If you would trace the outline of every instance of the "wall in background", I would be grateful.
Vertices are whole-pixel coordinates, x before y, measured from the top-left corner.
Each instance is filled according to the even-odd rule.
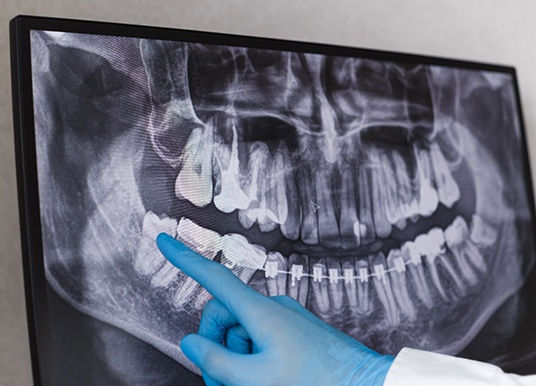
[[[529,0],[471,0],[462,2],[458,0],[444,0],[440,2],[425,0],[337,0],[328,2],[316,0],[223,0],[218,2],[207,0],[163,0],[159,1],[123,0],[90,0],[86,1],[60,0],[44,0],[27,2],[15,0],[1,0],[0,5],[0,123],[0,385],[28,385],[32,384],[26,325],[18,221],[10,85],[8,21],[15,15],[24,14],[88,19],[151,25],[308,41],[405,52],[512,65],[517,68],[521,91],[530,150],[536,151],[536,111],[532,107],[536,102],[536,50],[532,40],[536,33],[536,2]],[[533,156],[533,170],[536,170],[536,157]]]

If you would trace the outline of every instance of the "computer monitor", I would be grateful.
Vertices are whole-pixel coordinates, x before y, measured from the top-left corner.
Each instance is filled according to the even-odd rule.
[[[267,296],[290,295],[325,321],[381,353],[396,354],[404,346],[485,360],[519,372],[536,370],[536,336],[532,324],[536,311],[534,275],[534,202],[515,70],[510,67],[428,57],[307,43],[138,26],[18,16],[11,25],[15,127],[22,241],[31,343],[35,380],[44,384],[201,384],[197,369],[183,355],[178,344],[185,334],[197,331],[202,308],[211,296],[159,254],[154,241],[159,232],[167,232],[198,252],[230,268],[241,280]]]

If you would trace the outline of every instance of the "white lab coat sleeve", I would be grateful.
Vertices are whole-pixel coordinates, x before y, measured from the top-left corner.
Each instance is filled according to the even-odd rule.
[[[524,376],[505,373],[497,366],[481,362],[412,349],[404,348],[397,355],[385,379],[384,386],[460,386],[487,386],[491,385],[506,386],[536,386],[536,375]]]

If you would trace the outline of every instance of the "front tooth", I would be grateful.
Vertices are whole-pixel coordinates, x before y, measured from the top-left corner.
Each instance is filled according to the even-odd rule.
[[[330,303],[328,289],[329,284],[327,278],[324,277],[327,276],[326,263],[326,258],[321,258],[319,262],[313,265],[313,281],[311,284],[312,295],[312,300],[314,308],[319,314],[320,316],[325,317],[329,316],[330,307]]]
[[[214,204],[219,210],[225,213],[230,213],[236,209],[246,209],[249,205],[249,198],[240,186],[240,178],[238,154],[238,137],[236,129],[233,121],[232,126],[233,136],[230,153],[225,145],[216,143],[214,153],[218,166],[219,189],[215,189]]]
[[[197,207],[203,207],[209,204],[212,200],[213,189],[212,182],[212,162],[213,142],[212,127],[207,126],[203,129],[198,128],[193,130],[189,138],[183,154],[185,155],[183,164],[175,183],[175,193],[178,198],[183,198],[189,201]]]
[[[288,149],[284,141],[280,141],[277,151],[278,154],[282,155],[284,163],[284,179],[287,202],[286,203],[288,211],[286,221],[281,224],[280,228],[283,235],[290,240],[297,240],[300,234],[301,212],[298,190],[296,184],[292,163]]]
[[[355,261],[355,266],[357,274],[356,285],[357,283],[357,296],[358,304],[356,308],[356,312],[361,315],[369,315],[372,311],[372,305],[369,294],[369,275],[368,264],[365,260],[359,259]]]
[[[272,157],[266,144],[262,142],[264,155],[264,163],[262,172],[259,175],[263,177],[259,181],[258,197],[259,205],[257,220],[259,225],[259,229],[263,232],[269,232],[275,229],[279,221],[276,213],[277,211],[277,205],[276,188],[277,182],[273,171],[274,164],[273,157]]]
[[[350,306],[353,310],[358,307],[357,281],[355,277],[355,267],[352,257],[344,260],[342,264],[344,283],[344,289]]]
[[[151,279],[150,284],[153,287],[165,287],[169,285],[176,278],[180,271],[167,260],[162,267],[156,273]]]
[[[414,242],[409,241],[404,243],[401,249],[402,256],[406,265],[406,268],[409,272],[416,290],[416,294],[425,305],[429,308],[431,308],[433,304],[431,296],[426,282],[424,270],[420,254]]]
[[[335,311],[342,311],[344,304],[344,300],[343,296],[344,286],[340,262],[338,259],[328,259],[329,291],[331,302]]]
[[[361,244],[368,244],[374,241],[376,232],[375,233],[372,209],[372,204],[371,193],[374,188],[370,183],[366,167],[364,163],[360,163],[358,170],[359,207],[359,222],[358,226],[355,230],[357,234],[357,228],[359,228],[360,234]]]
[[[216,232],[202,227],[195,223],[189,219],[182,217],[176,229],[177,233],[177,238],[190,248],[203,256],[212,260],[223,248],[222,240],[222,236]]]
[[[286,295],[287,279],[287,273],[281,273],[287,271],[287,262],[285,258],[278,252],[270,252],[267,254],[266,267],[274,267],[271,269],[266,268],[266,274],[267,288],[269,296]]]
[[[343,248],[347,249],[356,247],[360,245],[360,235],[359,223],[356,210],[357,207],[355,199],[354,182],[353,184],[352,171],[346,168],[341,173],[340,211],[339,221],[340,227],[340,232],[341,244]]]
[[[305,255],[292,254],[289,258],[289,262],[288,263],[290,267],[291,279],[287,281],[287,291],[288,295],[298,301],[302,306],[306,306],[309,286],[308,267],[308,257]]]
[[[301,169],[300,176],[299,190],[302,216],[301,233],[301,238],[304,243],[312,245],[318,244],[318,233],[317,216],[316,212],[318,208],[318,204],[316,202],[314,182],[312,178],[310,170],[305,167]]]
[[[323,172],[317,171],[315,175],[316,204],[319,206],[316,212],[318,220],[318,227],[319,241],[323,246],[331,248],[340,248],[340,240],[338,224],[335,214],[335,210],[331,196],[332,189],[329,187]]]
[[[386,216],[388,221],[393,225],[398,224],[403,227],[401,208],[399,201],[400,193],[400,187],[398,186],[396,177],[394,173],[394,167],[388,154],[384,151],[379,151],[379,164],[380,166],[379,171],[383,177],[384,199],[386,210]]]
[[[139,273],[143,275],[153,275],[157,270],[163,266],[166,260],[159,251],[156,245],[155,240],[159,233],[164,232],[169,234],[175,238],[177,224],[176,220],[165,216],[161,219],[151,211],[148,211],[144,217],[142,227],[142,234],[134,261],[134,269]]]
[[[385,203],[385,195],[383,191],[386,187],[386,183],[383,178],[383,164],[382,166],[380,160],[375,157],[370,159],[371,163],[369,170],[370,179],[372,188],[371,192],[372,202],[372,210],[376,235],[381,238],[385,238],[389,236],[392,230],[392,226],[387,217],[387,209]]]
[[[390,278],[386,271],[386,265],[385,256],[381,251],[377,255],[369,257],[369,261],[373,270],[374,274],[372,281],[379,299],[384,308],[387,322],[393,326],[397,326],[400,322],[399,316],[391,286]]]
[[[448,164],[443,155],[438,145],[433,142],[430,146],[430,156],[431,166],[433,170],[438,192],[439,199],[447,208],[451,208],[460,198],[460,190],[450,171]]]
[[[400,250],[392,249],[387,258],[387,264],[391,271],[390,277],[393,288],[393,292],[401,311],[412,321],[416,319],[416,312],[413,303],[410,298],[408,292],[405,274],[405,265]]]
[[[245,237],[239,234],[227,234],[222,237],[222,250],[223,254],[222,259],[222,263],[229,268],[232,268],[236,266],[258,270],[263,268],[267,257],[266,253],[263,247],[251,244],[248,241]]]

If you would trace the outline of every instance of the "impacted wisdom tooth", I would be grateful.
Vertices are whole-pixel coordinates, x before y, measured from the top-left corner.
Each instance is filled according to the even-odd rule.
[[[177,227],[177,238],[190,248],[207,258],[212,260],[223,247],[222,238],[218,233],[200,226],[185,217],[181,218]]]

